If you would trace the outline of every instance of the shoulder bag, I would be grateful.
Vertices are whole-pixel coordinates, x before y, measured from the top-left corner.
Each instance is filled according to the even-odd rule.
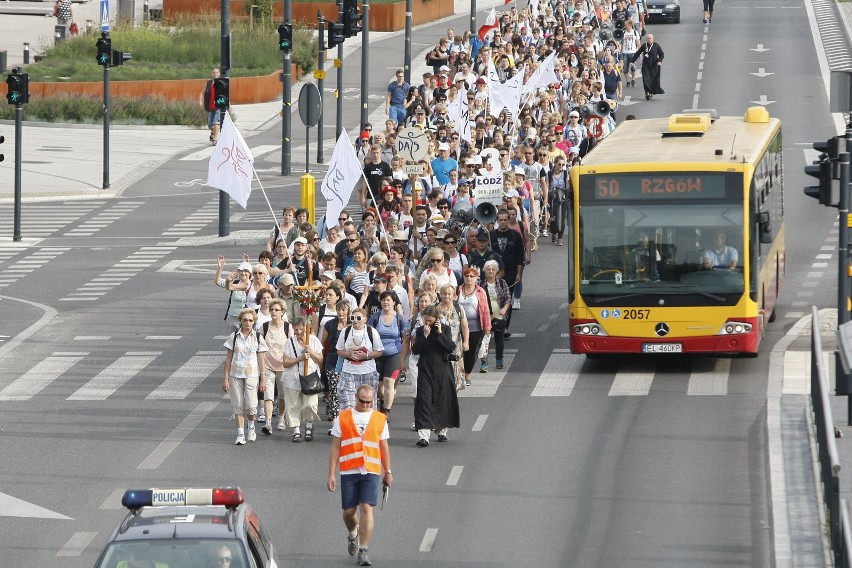
[[[299,372],[298,373],[301,388],[301,392],[306,395],[312,395],[324,392],[325,389],[319,372],[315,371],[306,376]],[[294,340],[291,337],[291,342],[294,352],[294,356],[297,352]],[[298,363],[300,370],[302,363]]]

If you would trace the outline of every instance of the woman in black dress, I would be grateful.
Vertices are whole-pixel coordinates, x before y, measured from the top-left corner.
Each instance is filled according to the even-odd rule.
[[[459,408],[451,357],[454,357],[455,345],[450,336],[450,326],[441,323],[439,308],[430,305],[422,311],[423,326],[417,329],[412,351],[415,355],[419,355],[418,367],[417,390],[414,410],[415,424],[419,437],[416,446],[421,447],[428,447],[431,429],[436,431],[439,442],[447,442],[447,429],[460,427]]]

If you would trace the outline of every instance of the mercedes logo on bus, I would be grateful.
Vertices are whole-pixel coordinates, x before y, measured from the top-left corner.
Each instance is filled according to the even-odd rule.
[[[656,324],[654,330],[656,335],[660,337],[664,337],[668,334],[670,330],[669,326],[665,323],[661,323]]]

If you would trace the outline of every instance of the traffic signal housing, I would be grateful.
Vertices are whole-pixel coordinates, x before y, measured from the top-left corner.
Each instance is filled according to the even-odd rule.
[[[0,135],[0,144],[3,144],[5,141],[5,137],[2,135]],[[0,162],[1,162],[5,159],[4,154],[0,153]]]
[[[123,63],[132,59],[132,55],[129,53],[121,52],[117,50],[112,50],[112,57],[111,59],[113,67],[123,65]]]
[[[111,46],[111,40],[104,31],[96,43],[98,53],[97,56],[97,61],[99,65],[106,66],[110,64],[112,51]]]
[[[281,24],[278,28],[279,40],[278,44],[281,51],[288,52],[292,52],[292,47],[293,31],[292,24],[286,23],[288,24]]]
[[[344,24],[336,22],[327,21],[327,48],[331,48],[336,46],[342,44],[347,36],[345,35]]]
[[[817,199],[821,205],[834,206],[835,202],[833,192],[832,155],[834,155],[835,164],[839,154],[839,146],[837,136],[824,142],[813,142],[813,148],[821,152],[819,159],[811,164],[805,166],[805,173],[818,179],[818,185],[814,186],[808,186],[804,188],[805,194]]]
[[[357,0],[344,0],[343,10],[344,20],[344,33],[347,38],[355,36],[362,31],[362,26],[361,24],[363,17],[358,11]]]
[[[6,81],[7,87],[7,93],[6,97],[9,104],[19,105],[24,104],[29,102],[28,80],[28,74],[21,73],[20,68],[15,67],[7,77]]]
[[[229,107],[229,79],[225,77],[221,77],[213,80],[214,102],[217,109],[224,110]]]

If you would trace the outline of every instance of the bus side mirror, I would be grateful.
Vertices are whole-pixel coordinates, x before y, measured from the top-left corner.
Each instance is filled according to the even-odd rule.
[[[772,240],[770,218],[768,211],[758,212],[758,221],[759,239],[761,244],[771,244]]]

